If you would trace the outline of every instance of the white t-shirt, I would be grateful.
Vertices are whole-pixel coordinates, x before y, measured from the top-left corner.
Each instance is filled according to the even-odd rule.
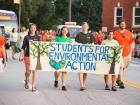
[[[115,40],[114,39],[110,40],[106,39],[107,40],[103,40],[101,44],[104,45],[110,45],[115,46],[119,46],[119,43]]]
[[[18,33],[16,32],[14,33],[10,33],[10,40],[14,42],[17,42],[18,40]]]
[[[18,37],[19,43],[18,41],[19,47],[20,48],[21,48],[23,43],[24,38],[27,34],[27,32],[20,32]]]

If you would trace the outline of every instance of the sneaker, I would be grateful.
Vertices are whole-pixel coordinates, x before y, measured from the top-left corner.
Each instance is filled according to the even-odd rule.
[[[121,83],[121,82],[122,81],[118,80],[116,82],[119,87]]]
[[[107,84],[105,87],[105,90],[110,90],[109,86]]]
[[[57,88],[58,88],[58,81],[54,81],[54,87]]]
[[[65,91],[67,91],[67,88],[64,86],[62,86],[62,90]]]
[[[124,89],[125,87],[123,82],[121,82],[119,88]]]
[[[112,91],[117,91],[116,87],[114,85],[112,88]]]
[[[87,88],[84,87],[80,87],[80,91],[83,91]]]

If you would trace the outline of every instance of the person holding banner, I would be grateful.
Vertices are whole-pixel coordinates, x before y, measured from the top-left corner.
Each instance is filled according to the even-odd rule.
[[[113,31],[109,31],[108,38],[109,39],[103,40],[101,44],[104,45],[110,45],[115,46],[119,46],[118,42],[117,41],[113,39],[114,35]],[[117,91],[116,86],[115,88],[116,80],[116,75],[114,75],[116,74],[112,75],[112,91]],[[105,90],[110,90],[108,83],[109,81],[109,75],[104,75],[105,86]]]
[[[119,73],[118,80],[116,81],[120,88],[123,88],[121,89],[125,88],[124,83],[123,76],[124,78],[124,71],[128,66],[131,60],[131,55],[132,49],[131,47],[134,40],[133,37],[132,33],[126,29],[126,24],[124,20],[121,20],[119,24],[119,29],[114,32],[114,39],[118,41],[119,45],[123,47],[122,58],[123,56],[123,61],[122,61]]]
[[[62,28],[59,36],[56,36],[54,41],[57,42],[70,42],[71,43],[72,42],[72,38],[69,37],[70,35],[67,27],[65,26],[63,27]],[[62,78],[61,76],[62,80],[62,90],[65,91],[67,90],[66,85],[65,87],[66,83],[66,78],[67,72],[62,72]],[[57,88],[58,86],[58,79],[60,75],[60,72],[55,71],[54,74],[55,77],[54,86],[55,87]]]
[[[36,34],[37,28],[36,30],[36,25],[35,24],[31,24],[29,28],[28,36],[27,34],[24,38],[23,45],[22,46],[20,55],[19,60],[22,61],[24,57],[25,67],[26,67],[25,78],[25,89],[29,89],[29,78],[31,73],[30,66],[30,62],[29,47],[29,42],[36,41],[40,41],[40,37]],[[37,70],[32,70],[32,92],[36,92],[37,91],[36,86],[37,72]]]
[[[75,40],[75,42],[85,44],[89,44],[93,43],[93,35],[89,33],[88,32],[89,26],[87,22],[83,22],[82,25],[82,29],[83,31],[77,34]],[[80,87],[80,91],[82,91],[86,89],[85,86],[85,82],[87,77],[87,73],[80,73],[79,75]]]
[[[2,64],[3,63],[5,67],[6,65],[6,54],[5,45],[4,36],[3,38],[2,34],[0,34],[0,64]],[[2,67],[2,65],[0,65],[1,66]],[[2,68],[0,68],[1,70]]]

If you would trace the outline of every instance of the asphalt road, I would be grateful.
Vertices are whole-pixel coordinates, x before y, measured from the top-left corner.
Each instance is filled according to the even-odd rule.
[[[32,93],[30,88],[29,90],[24,89],[24,72],[25,70],[24,63],[17,60],[13,60],[10,56],[11,55],[11,51],[9,50],[7,51],[8,55],[8,62],[7,67],[6,67],[4,72],[0,73],[0,105],[140,105],[140,60],[132,58],[132,62],[128,69],[125,71],[126,87],[125,89],[121,89],[117,88],[118,90],[117,92],[109,91],[105,91],[104,88],[103,76],[98,75],[88,74],[87,83],[87,89],[84,91],[79,91],[79,87],[78,74],[76,73],[68,73],[67,84],[68,91],[61,91],[61,77],[59,82],[59,86],[57,89],[53,87],[54,80],[53,73],[51,72],[39,72],[38,74],[37,87],[39,91],[35,93]],[[110,83],[110,88],[111,86],[111,81]]]

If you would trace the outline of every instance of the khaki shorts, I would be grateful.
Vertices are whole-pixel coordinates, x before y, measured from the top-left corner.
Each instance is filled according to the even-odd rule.
[[[125,57],[122,57],[121,67],[125,69],[126,68],[127,68],[131,61],[131,56],[129,55]]]

